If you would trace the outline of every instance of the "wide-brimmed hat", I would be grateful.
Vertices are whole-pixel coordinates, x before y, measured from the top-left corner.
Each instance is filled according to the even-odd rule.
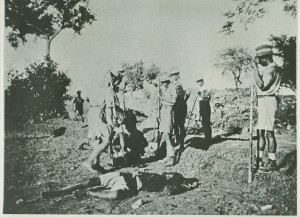
[[[273,53],[273,49],[272,51],[273,47],[271,45],[265,44],[260,46],[259,46],[255,49],[256,51],[256,55],[257,57],[261,57],[267,55],[272,55]]]
[[[202,80],[203,82],[204,79],[202,75],[198,75],[196,78],[196,82],[198,82]]]
[[[169,71],[169,77],[176,75],[179,75],[180,73],[180,69],[177,67],[172,67]]]
[[[122,74],[125,72],[125,69],[119,69],[118,72]]]
[[[170,77],[162,77],[161,79],[160,77],[160,82],[163,83],[167,83],[171,82],[169,78]]]

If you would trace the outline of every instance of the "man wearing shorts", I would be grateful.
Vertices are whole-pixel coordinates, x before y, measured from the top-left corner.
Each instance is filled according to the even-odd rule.
[[[108,148],[112,141],[115,135],[122,132],[121,125],[124,118],[123,116],[124,112],[120,108],[117,100],[116,102],[117,97],[112,84],[112,80],[109,73],[107,77],[105,82],[107,86],[103,91],[104,99],[100,109],[91,110],[89,114],[89,138],[96,138],[94,144],[94,148],[90,156],[82,165],[92,172],[105,171],[99,164],[99,158],[101,153]]]
[[[280,87],[281,79],[276,65],[273,61],[273,57],[272,46],[268,45],[263,45],[256,48],[256,55],[254,63],[253,61],[254,72],[254,76],[257,87],[258,107],[258,121],[257,125],[258,145],[257,143],[258,150],[256,167],[259,172],[267,173],[276,170],[277,166],[275,153],[276,154],[277,145],[274,132],[275,114],[277,110],[278,104],[276,97],[276,95]],[[268,146],[268,162],[264,167],[263,158],[263,153],[265,149],[266,143]],[[258,64],[265,68],[262,70],[259,69]]]

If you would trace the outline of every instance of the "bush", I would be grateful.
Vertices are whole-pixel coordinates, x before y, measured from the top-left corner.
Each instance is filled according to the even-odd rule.
[[[144,65],[143,61],[140,61],[132,65],[124,62],[123,67],[125,70],[125,75],[128,82],[128,87],[129,85],[130,89],[134,91],[143,88],[144,72]]]
[[[36,62],[27,67],[24,72],[20,73],[16,72],[11,72],[9,76],[9,84],[5,92],[5,116],[9,121],[24,122],[29,120],[34,121],[60,116],[66,113],[65,105],[65,101],[71,99],[67,93],[68,89],[67,89],[71,82],[70,78],[66,74],[66,72],[58,70],[58,64],[48,58],[39,63]]]
[[[291,89],[295,91],[296,89],[296,62],[297,58],[296,53],[297,48],[296,45],[296,37],[287,37],[286,35],[276,36],[271,35],[270,40],[274,46],[274,48],[278,50],[277,57],[279,57],[283,63],[279,68],[279,72],[282,77],[281,80],[281,85]]]
[[[125,69],[125,76],[128,82],[128,85],[132,91],[138,90],[143,88],[143,82],[145,79],[148,83],[155,79],[160,74],[160,70],[159,67],[154,64],[153,64],[147,69],[145,69],[143,61],[139,61],[133,64],[125,63],[121,66]]]
[[[159,67],[154,64],[152,64],[147,70],[145,73],[144,78],[147,82],[152,82],[150,81],[155,80],[160,73],[160,71]]]

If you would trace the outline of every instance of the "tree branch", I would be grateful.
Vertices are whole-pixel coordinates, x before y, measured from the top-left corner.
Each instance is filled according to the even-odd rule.
[[[50,37],[49,42],[51,43],[52,40],[65,28],[63,26]]]
[[[32,24],[28,23],[27,25],[32,27],[41,32],[46,36],[47,35],[44,31]]]
[[[244,18],[244,24],[246,31],[247,29],[247,24],[246,17],[249,9],[252,4],[253,6],[253,1],[255,0],[251,0],[251,1],[247,7],[245,11]]]

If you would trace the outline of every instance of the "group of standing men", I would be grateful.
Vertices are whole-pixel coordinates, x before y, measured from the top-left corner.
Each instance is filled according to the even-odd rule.
[[[276,95],[280,86],[280,77],[276,66],[273,61],[273,56],[272,47],[268,45],[264,45],[256,48],[256,56],[253,63],[255,81],[257,86],[258,100],[258,118],[257,131],[258,139],[255,165],[254,167],[262,172],[270,172],[276,169],[277,166],[275,156],[277,146],[274,131],[275,114],[277,110],[277,104]],[[104,94],[104,99],[102,109],[102,120],[96,122],[101,126],[98,129],[98,140],[91,156],[84,164],[89,170],[96,170],[96,166],[99,166],[99,156],[112,142],[114,137],[118,136],[121,149],[126,148],[124,134],[125,128],[130,133],[133,145],[131,150],[139,150],[138,155],[143,154],[143,149],[146,145],[145,140],[141,132],[136,129],[136,119],[127,119],[124,94],[128,83],[124,77],[124,70],[120,70],[117,74],[108,73],[108,78],[105,82],[106,86]],[[174,68],[169,71],[168,76],[160,79],[160,99],[159,130],[163,133],[161,139],[159,139],[160,145],[166,141],[166,157],[161,161],[169,165],[174,165],[175,161],[175,151],[184,148],[184,142],[186,135],[186,129],[185,122],[187,115],[187,102],[191,94],[188,89],[184,89],[180,81],[180,72],[178,68]],[[195,78],[198,86],[198,91],[195,102],[198,108],[198,117],[197,121],[201,121],[206,145],[211,144],[212,137],[211,120],[211,105],[210,105],[212,93],[211,89],[207,87],[202,76]],[[267,164],[264,164],[262,159],[266,144],[269,149],[268,155],[269,159]]]
[[[180,150],[184,148],[184,142],[186,134],[186,129],[185,122],[187,114],[187,102],[189,98],[191,93],[189,89],[184,89],[180,81],[180,71],[176,68],[171,69],[168,77],[162,79],[161,82],[164,88],[162,91],[161,117],[160,124],[160,130],[163,134],[163,139],[160,144],[164,141],[166,141],[167,151],[167,155],[162,161],[166,163],[166,165],[173,165],[175,162],[175,154],[174,150]],[[211,90],[204,86],[204,81],[203,77],[199,76],[196,81],[199,89],[198,94],[195,100],[198,106],[198,121],[202,120],[202,124],[205,136],[206,141],[205,143],[209,144],[212,136],[210,117],[211,115],[211,109],[210,105],[211,95]]]
[[[112,144],[113,138],[118,135],[121,145],[125,143],[124,150],[129,146],[129,159],[133,160],[141,155],[145,146],[147,146],[147,142],[140,131],[136,127],[136,117],[125,113],[124,91],[126,86],[126,80],[122,79],[123,69],[116,75],[109,73],[104,94],[105,97],[100,112],[91,107],[89,115],[89,127],[95,134],[96,138],[93,152],[83,165],[91,171],[95,172],[99,171],[99,156],[108,146]],[[256,48],[256,56],[253,62],[254,76],[257,87],[258,101],[258,115],[257,132],[258,138],[256,160],[254,167],[261,172],[273,172],[277,167],[275,154],[277,147],[274,131],[275,115],[278,104],[276,96],[280,86],[281,79],[277,67],[273,61],[273,56],[272,47],[268,45],[264,45]],[[169,187],[175,187],[175,193],[182,189],[187,190],[197,187],[197,180],[186,179],[178,174],[173,173],[158,175],[154,176],[146,173],[141,174],[113,172],[98,176],[63,188],[59,190],[41,192],[42,197],[51,197],[71,193],[75,190],[82,188],[88,188],[88,193],[93,196],[100,198],[111,199],[121,199],[135,194],[140,190],[147,189],[147,184],[153,184],[153,178],[158,178],[157,186],[161,187],[167,185],[172,185]],[[168,77],[161,80],[162,87],[163,85],[161,104],[159,107],[161,112],[160,121],[160,131],[162,132],[167,143],[167,155],[163,161],[174,163],[174,153],[173,151],[176,147],[183,148],[185,135],[185,120],[187,113],[187,101],[190,96],[189,90],[184,90],[179,80],[180,74],[179,70],[172,70]],[[195,103],[199,106],[198,120],[201,120],[207,144],[211,139],[211,128],[210,119],[211,111],[210,107],[211,95],[211,90],[205,87],[203,77],[196,78],[199,90]],[[75,108],[79,114],[83,113],[82,108],[83,100],[78,92],[78,97],[74,100]],[[263,155],[266,145],[268,145],[268,160],[267,164],[263,164]],[[125,141],[124,132],[124,127],[129,133],[128,139]],[[173,135],[175,135],[175,142],[173,142]],[[96,116],[92,115],[94,110]],[[176,180],[178,185],[174,186]]]

